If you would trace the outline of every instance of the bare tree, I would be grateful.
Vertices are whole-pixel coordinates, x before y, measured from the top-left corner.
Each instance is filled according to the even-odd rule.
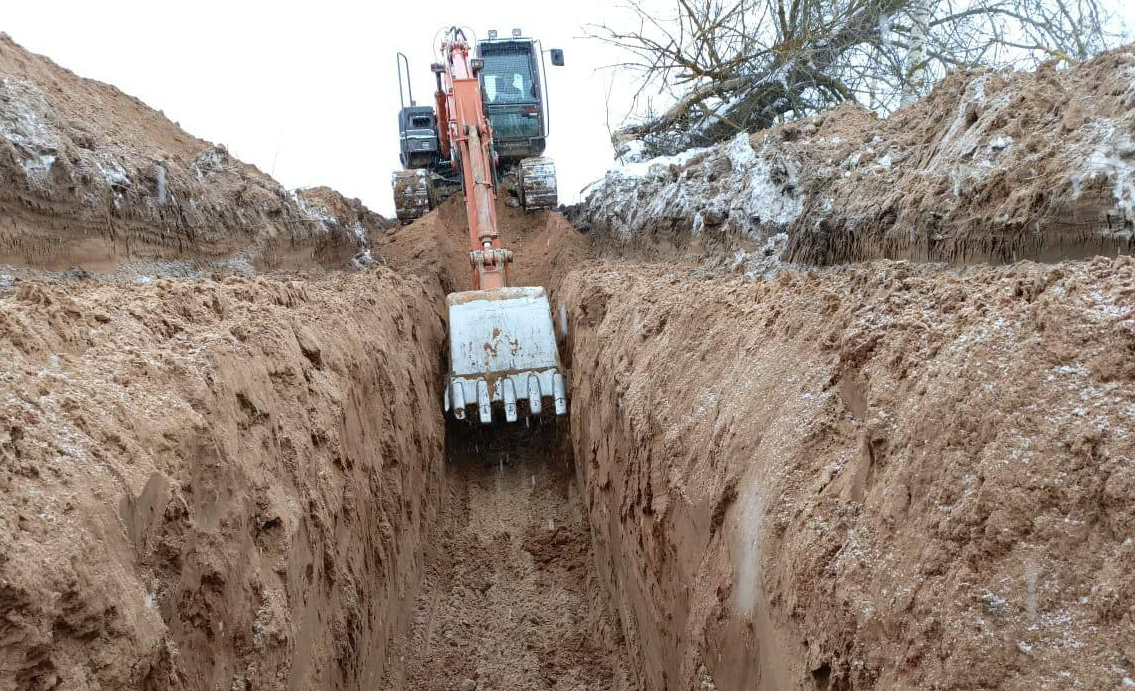
[[[628,59],[615,67],[634,71],[639,78],[638,109],[647,94],[658,93],[668,100],[669,107],[615,133],[615,139],[644,139],[649,153],[660,154],[722,140],[741,130],[765,128],[786,117],[800,117],[851,99],[885,112],[916,99],[949,69],[988,65],[1033,66],[1047,59],[1082,60],[1102,50],[1117,37],[1106,34],[1102,0],[774,0],[676,0],[668,15],[648,0],[630,0],[626,6],[637,19],[632,27],[591,26],[590,35],[622,49]]]

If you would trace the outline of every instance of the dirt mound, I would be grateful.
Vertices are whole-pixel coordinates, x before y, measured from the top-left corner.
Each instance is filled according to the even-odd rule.
[[[67,290],[24,284],[13,297],[0,299],[0,344],[3,384],[0,405],[0,689],[199,689],[372,688],[384,669],[388,638],[409,626],[409,607],[420,578],[422,544],[439,502],[442,430],[436,395],[441,334],[436,292],[384,270],[323,278],[316,282],[229,278],[222,282],[160,280],[144,286],[105,284]]]
[[[962,72],[942,81],[927,99],[882,120],[853,105],[738,139],[722,146],[634,164],[613,171],[593,189],[584,205],[582,222],[612,246],[712,254],[739,252],[737,265],[759,273],[769,256],[816,265],[884,258],[902,258],[959,263],[1062,259],[1131,252],[1135,221],[1135,49],[1124,48],[1061,71],[1052,63],[1035,72]]]
[[[465,206],[462,198],[454,196],[423,218],[385,234],[374,249],[396,270],[440,280],[444,292],[468,290],[472,287],[472,268],[468,258],[470,242]],[[498,199],[498,229],[503,246],[515,252],[515,262],[509,267],[508,282],[515,286],[535,285],[554,289],[569,271],[593,261],[595,256],[586,238],[559,214],[549,211],[525,212]]]
[[[48,59],[25,51],[4,34],[0,36],[0,264],[54,270],[78,266],[94,272],[110,272],[135,261],[188,259],[232,263],[237,267],[280,268],[320,265],[341,268],[368,245],[368,235],[378,232],[386,225],[380,217],[326,189],[291,193],[254,167],[232,158],[225,149],[188,135],[162,114],[111,86],[76,76]]]
[[[775,280],[690,280],[659,267],[597,269],[570,275],[561,296],[573,307],[573,432],[603,578],[618,602],[648,688],[693,689],[709,676],[719,689],[956,689],[1119,688],[1135,676],[1135,612],[1125,594],[1135,589],[1134,527],[1135,331],[1135,271],[1128,257],[1117,260],[975,269],[961,274],[885,261],[838,271],[781,272]]]

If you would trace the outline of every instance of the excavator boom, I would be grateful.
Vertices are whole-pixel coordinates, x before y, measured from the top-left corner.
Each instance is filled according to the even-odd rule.
[[[501,250],[497,229],[496,194],[494,184],[491,124],[485,114],[479,79],[475,69],[480,61],[472,57],[471,48],[461,29],[451,29],[441,47],[443,62],[433,65],[435,73],[439,73],[441,85],[439,105],[444,105],[441,120],[447,123],[443,147],[457,151],[456,163],[461,169],[474,268],[474,287],[488,290],[505,286],[504,266],[511,257]]]

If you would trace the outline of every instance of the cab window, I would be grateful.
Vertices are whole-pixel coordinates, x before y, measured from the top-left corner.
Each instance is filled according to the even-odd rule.
[[[485,66],[481,74],[486,99],[489,104],[502,104],[531,103],[536,101],[532,67],[529,54],[484,55]]]

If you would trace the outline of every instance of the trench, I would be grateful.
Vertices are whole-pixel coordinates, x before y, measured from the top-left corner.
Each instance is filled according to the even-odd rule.
[[[486,429],[446,426],[439,405],[444,294],[468,289],[467,230],[458,200],[396,233],[331,190],[298,190],[290,203],[275,183],[117,92],[60,70],[0,36],[1,66],[21,83],[9,108],[44,98],[63,146],[49,184],[19,166],[22,144],[2,161],[0,263],[0,314],[0,691],[70,689],[283,691],[589,689],[824,691],[1095,689],[1135,687],[1135,544],[1135,266],[1130,259],[1132,51],[1114,50],[1086,66],[948,79],[927,99],[880,122],[851,107],[774,128],[703,158],[612,183],[583,219],[597,242],[592,246],[555,213],[498,208],[503,244],[517,253],[512,285],[543,285],[571,314],[571,418],[540,426]],[[359,230],[369,231],[380,268],[308,273],[355,259]],[[134,183],[104,187],[88,154],[121,159]],[[765,243],[764,210],[781,217],[785,202],[801,203],[800,216]],[[184,214],[146,188],[156,160]],[[922,259],[969,265],[980,259],[1014,263],[955,270]],[[128,130],[131,146],[105,146]]]
[[[607,581],[599,574],[587,507],[577,471],[570,416],[543,415],[517,423],[486,426],[446,419],[444,466],[439,478],[437,514],[422,545],[421,580],[414,600],[403,605],[412,609],[410,629],[396,636],[388,652],[383,690],[420,689],[427,691],[517,689],[618,691],[642,688]],[[584,239],[557,213],[528,214],[501,204],[498,209],[504,244],[518,253],[509,284],[545,286],[556,305],[554,290],[578,257],[591,255]],[[463,207],[451,201],[435,213],[394,233],[385,249],[397,269],[438,281],[446,293],[470,288],[459,248],[467,241]],[[560,342],[561,359],[570,371],[571,351],[568,342]]]
[[[599,587],[586,518],[574,477],[572,448],[565,420],[546,419],[514,427],[475,428],[463,423],[451,423],[447,431],[447,469],[442,478],[441,509],[426,544],[422,586],[414,605],[413,628],[395,647],[385,689],[449,690],[454,689],[576,689],[613,690],[634,688],[620,630]]]
[[[1129,478],[1134,436],[1081,437],[1080,414],[1118,421],[1135,409],[1127,313],[1108,296],[1130,295],[1135,269],[1128,259],[945,272],[941,268],[879,263],[828,271],[788,271],[759,282],[700,274],[682,267],[596,261],[583,240],[557,215],[500,210],[507,243],[524,258],[513,283],[546,286],[569,315],[570,418],[487,428],[445,422],[440,406],[445,293],[465,289],[459,209],[444,207],[381,247],[392,268],[300,280],[267,277],[84,287],[23,286],[0,306],[12,342],[3,419],[21,421],[0,431],[0,503],[17,522],[3,534],[5,553],[46,555],[47,560],[0,560],[7,639],[0,689],[78,688],[84,674],[108,689],[404,690],[808,690],[1036,688],[1083,660],[1083,688],[1108,688],[1110,647],[1131,635],[1106,598],[1084,602],[1080,593],[1131,592],[1131,495],[1118,484],[1108,488],[1107,519],[1076,534],[1029,532],[1035,514],[1052,525],[1084,526],[1100,502],[1095,477]],[[1027,415],[989,418],[981,412],[1034,404],[1064,416],[1037,427]],[[1044,452],[1023,472],[1009,464],[1022,438]],[[1030,595],[1038,616],[1014,612],[1013,587]],[[1062,569],[1069,586],[1050,590],[1040,575]],[[1049,557],[1015,550],[1030,539],[1047,546]],[[1098,402],[1080,399],[1088,377],[1097,384]],[[1084,643],[1072,653],[1060,647],[1068,630]],[[977,610],[990,628],[961,627]],[[1062,479],[1070,467],[1083,475],[1071,485]],[[1052,369],[1054,345],[1068,364]]]

